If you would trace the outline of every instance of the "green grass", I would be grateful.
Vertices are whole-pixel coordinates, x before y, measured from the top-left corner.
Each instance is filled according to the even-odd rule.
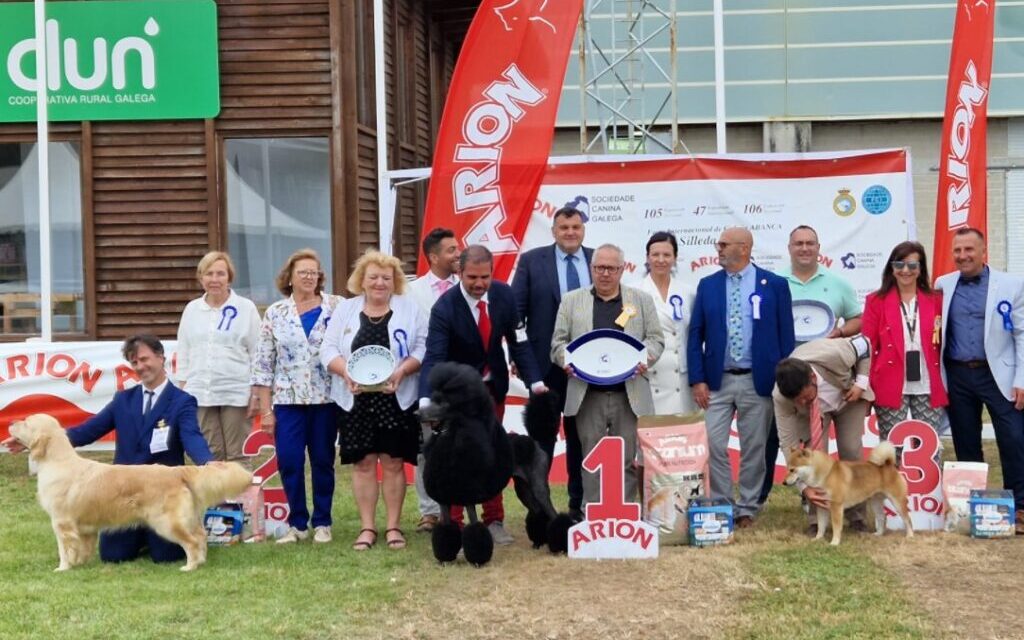
[[[206,638],[218,632],[238,637],[337,638],[358,636],[379,614],[380,610],[406,596],[413,585],[421,585],[440,578],[430,554],[428,537],[409,532],[409,549],[404,552],[388,550],[382,544],[363,554],[349,549],[359,528],[346,473],[340,473],[334,508],[335,542],[326,545],[300,544],[283,546],[270,543],[209,548],[209,562],[193,575],[179,572],[180,563],[157,565],[146,559],[119,565],[105,565],[96,560],[67,573],[52,573],[57,564],[56,544],[46,515],[35,501],[35,480],[25,475],[26,457],[1,455],[0,464],[0,579],[5,591],[4,615],[0,615],[0,639],[63,637],[73,630],[75,640],[150,637]],[[404,523],[416,522],[414,498],[407,500]]]
[[[837,549],[820,542],[786,549],[774,549],[753,554],[745,563],[765,587],[743,604],[739,636],[749,638],[825,639],[830,638],[935,638],[931,622],[901,590],[900,584],[854,545],[848,544]]]
[[[429,537],[412,531],[418,518],[414,491],[408,492],[402,521],[410,544],[406,551],[393,551],[380,544],[363,554],[349,548],[359,530],[347,468],[339,469],[334,504],[334,542],[328,545],[268,543],[209,549],[209,562],[193,574],[179,572],[179,564],[156,565],[146,559],[120,565],[104,565],[97,560],[67,573],[53,573],[58,554],[48,518],[35,501],[35,479],[27,476],[25,456],[0,455],[0,581],[6,594],[0,621],[0,639],[70,637],[75,640],[154,637],[205,638],[227,634],[239,638],[378,638],[396,619],[419,629],[419,622],[429,620],[439,637],[474,637],[472,628],[457,616],[438,613],[451,598],[466,598],[465,590],[501,583],[512,594],[543,593],[541,602],[561,600],[566,584],[579,580],[580,568],[568,559],[546,559],[520,541],[489,567],[478,571],[467,567],[439,568],[432,558]],[[778,487],[754,530],[740,533],[730,549],[663,548],[657,569],[663,570],[681,560],[723,567],[721,582],[678,586],[692,603],[706,588],[720,595],[729,613],[720,638],[936,638],[939,626],[883,559],[905,543],[893,533],[877,541],[873,536],[847,535],[838,549],[802,536],[805,521],[794,491]],[[582,597],[577,602],[580,617],[597,622],[645,610],[644,592],[623,594],[619,607],[603,607]],[[544,611],[522,611],[515,614],[528,631],[522,637],[578,637],[573,633],[552,636],[542,628]],[[603,563],[592,580],[613,584],[621,571],[645,571],[646,564]],[[504,499],[511,528],[521,538],[523,510],[510,489]],[[1002,486],[993,445],[989,445],[990,486]],[[552,487],[556,506],[565,505],[564,487]],[[951,610],[964,605],[951,601],[937,604]],[[418,629],[398,637],[426,637]],[[646,637],[675,637],[651,630]],[[671,624],[678,633],[688,627]]]

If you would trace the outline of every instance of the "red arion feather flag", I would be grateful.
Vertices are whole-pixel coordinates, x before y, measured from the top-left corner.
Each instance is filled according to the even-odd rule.
[[[992,61],[995,0],[959,0],[954,28],[940,156],[936,221],[933,251],[933,274],[937,277],[955,269],[952,254],[952,238],[957,229],[967,226],[974,227],[985,233],[987,225],[986,152],[987,112]]]
[[[505,280],[512,270],[545,170],[552,140],[558,103],[583,0],[483,0],[469,29],[456,64],[439,129],[424,219],[423,234],[438,226],[454,229],[460,248],[472,244],[483,244],[495,254],[494,277]],[[426,258],[420,255],[418,273],[427,271]]]

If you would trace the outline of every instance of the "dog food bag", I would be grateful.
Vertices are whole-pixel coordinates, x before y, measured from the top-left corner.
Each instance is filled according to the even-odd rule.
[[[265,509],[263,488],[258,484],[254,483],[242,494],[235,500],[243,507],[244,518],[242,534],[242,540],[247,543],[264,541],[266,537]]]
[[[972,490],[984,490],[987,486],[988,464],[979,462],[962,462],[946,461],[943,466],[942,483],[944,502],[945,523],[944,527],[947,532],[969,533],[971,523],[970,518],[969,499]]]
[[[732,506],[726,499],[697,498],[691,501],[688,512],[689,528],[689,543],[696,547],[704,547],[728,544],[733,541],[734,523]]]
[[[240,541],[245,517],[242,505],[235,503],[223,503],[217,506],[209,508],[206,512],[204,520],[207,536],[207,543],[211,546],[230,546]]]
[[[969,499],[970,519],[970,534],[972,538],[986,538],[1015,537],[1015,504],[1012,490],[971,490]]]
[[[709,495],[709,456],[706,430],[703,422],[683,424],[664,415],[652,418],[641,418],[638,428],[638,442],[643,464],[643,520],[659,529],[659,538],[662,545],[686,545],[688,538],[688,524],[687,513],[691,500]]]

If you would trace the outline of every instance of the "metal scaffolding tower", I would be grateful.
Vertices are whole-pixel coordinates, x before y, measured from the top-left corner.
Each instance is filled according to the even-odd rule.
[[[583,15],[579,41],[580,105],[580,144],[582,153],[674,153],[687,150],[679,139],[676,93],[677,57],[676,0],[586,0]],[[663,128],[655,132],[655,123],[670,123],[668,136]]]

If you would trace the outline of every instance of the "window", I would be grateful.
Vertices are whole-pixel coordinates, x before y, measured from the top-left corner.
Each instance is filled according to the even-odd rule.
[[[35,143],[0,143],[0,314],[3,336],[40,334],[41,330],[40,305],[40,252],[38,186],[38,160]],[[53,329],[55,333],[84,332],[83,259],[80,158],[78,144],[69,142],[50,142],[49,147]]]
[[[326,138],[278,138],[274,139],[237,139],[225,141],[225,151],[228,228],[228,250],[238,270],[233,287],[238,293],[251,299],[261,308],[281,298],[275,284],[276,274],[293,251],[312,247],[320,256],[326,277],[325,290],[331,292],[331,220],[329,166],[329,146]]]

